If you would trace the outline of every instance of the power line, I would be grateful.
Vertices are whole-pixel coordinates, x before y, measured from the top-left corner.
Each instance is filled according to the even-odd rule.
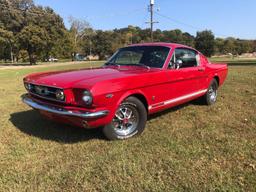
[[[145,23],[151,24],[150,25],[151,35],[151,40],[153,43],[153,40],[154,24],[160,22],[154,21],[153,15],[155,14],[161,17],[171,21],[177,24],[178,24],[200,31],[204,29],[192,25],[172,18],[168,16],[162,14],[158,12],[154,11],[154,4],[155,4],[154,0],[150,0],[150,6],[149,4],[150,12],[150,21]],[[41,11],[34,10],[32,9],[24,10],[17,8],[9,6],[3,3],[0,3],[1,8],[12,9],[18,11],[20,11],[29,15],[41,16],[45,16],[47,14],[55,14],[59,16],[60,16],[59,14],[54,12],[52,13],[44,9],[41,9]],[[145,10],[145,8],[139,8],[141,9],[136,9],[128,12],[116,13],[111,14],[100,17],[93,17],[96,18],[104,18],[108,17],[111,18],[117,16],[123,15],[127,15],[143,10]],[[220,33],[216,33],[214,34],[220,36],[225,37],[229,37],[228,35],[218,34]],[[91,17],[88,18],[91,19]]]
[[[185,23],[177,20],[165,15],[161,14],[157,12],[155,12],[155,14],[166,19],[171,21],[177,24],[181,24],[181,25],[189,27],[196,30],[200,31],[204,30],[204,29],[194,26],[190,24]],[[229,37],[228,35],[218,34],[220,33],[216,33],[214,34],[220,36],[225,37]]]
[[[164,18],[170,20],[175,23],[183,25],[197,30],[202,30],[199,28],[186,23],[176,20],[168,16],[161,14],[157,12],[155,12],[155,14]]]

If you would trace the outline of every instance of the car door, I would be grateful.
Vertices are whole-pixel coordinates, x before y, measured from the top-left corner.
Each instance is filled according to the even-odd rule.
[[[198,52],[192,49],[186,48],[176,48],[173,53],[172,59],[170,61],[167,72],[168,74],[169,80],[168,85],[169,83],[170,99],[179,99],[192,97],[197,94],[200,94],[201,89],[200,82],[204,80],[206,77],[204,76],[204,72],[205,68],[200,64],[200,56]]]

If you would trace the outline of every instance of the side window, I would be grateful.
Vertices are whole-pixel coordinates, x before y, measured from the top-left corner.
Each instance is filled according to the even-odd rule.
[[[200,58],[199,54],[195,51],[190,49],[182,48],[177,48],[176,50],[175,48],[175,53],[173,55],[169,65],[169,68],[182,68],[194,67],[199,66],[200,62]],[[181,63],[180,64],[179,67],[177,67],[177,62]]]

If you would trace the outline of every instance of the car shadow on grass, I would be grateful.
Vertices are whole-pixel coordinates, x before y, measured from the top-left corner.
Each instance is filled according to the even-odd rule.
[[[54,122],[43,117],[38,111],[34,110],[30,110],[28,111],[24,111],[10,114],[10,122],[18,129],[22,132],[32,136],[37,137],[44,140],[49,140],[61,143],[71,143],[69,144],[80,142],[91,140],[95,139],[106,140],[102,132],[102,128],[90,129],[86,129]],[[174,112],[190,105],[205,105],[199,100],[195,100],[157,113],[149,116],[148,121],[153,120],[151,119],[159,118],[165,114]]]
[[[47,119],[40,115],[39,111],[32,110],[27,111],[19,112],[10,115],[10,122],[18,129],[24,133],[33,136],[40,138],[44,140],[49,140],[62,143],[75,143],[83,141],[86,141],[94,139],[98,139],[105,140],[105,138],[102,133],[101,128],[93,129],[85,129],[68,125],[64,125]]]
[[[156,118],[158,118],[165,115],[169,113],[175,112],[184,108],[185,108],[190,105],[205,106],[205,104],[201,101],[203,100],[197,99],[194,100],[180,105],[167,109],[166,109],[157,113],[155,113],[151,115],[148,117],[148,121],[152,120]]]

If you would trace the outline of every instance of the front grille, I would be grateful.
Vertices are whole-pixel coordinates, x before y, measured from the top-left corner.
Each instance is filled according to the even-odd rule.
[[[62,100],[58,99],[57,99],[56,95],[58,94],[55,94],[59,91],[63,91],[62,89],[53,87],[43,86],[41,85],[29,84],[29,89],[28,91],[34,95],[35,95],[42,98],[56,101],[64,101],[65,99]]]

